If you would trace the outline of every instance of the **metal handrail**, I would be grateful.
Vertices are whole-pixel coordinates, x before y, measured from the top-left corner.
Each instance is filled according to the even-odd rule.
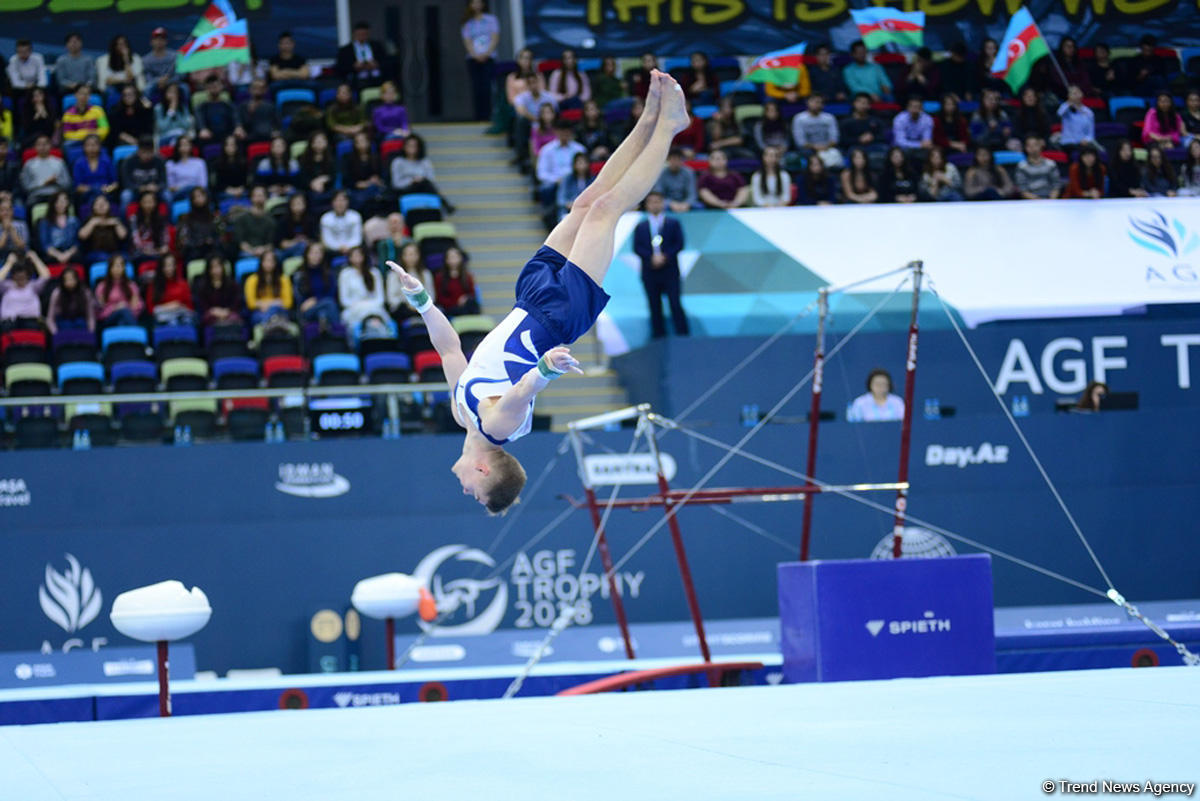
[[[427,392],[449,392],[449,386],[445,383],[392,383],[374,385],[314,386],[287,388],[267,388],[179,391],[173,392],[163,391],[139,393],[108,393],[88,395],[59,395],[0,398],[0,408],[27,406],[61,406],[81,404],[143,403],[214,399],[306,397],[340,397],[356,395],[410,395]]]

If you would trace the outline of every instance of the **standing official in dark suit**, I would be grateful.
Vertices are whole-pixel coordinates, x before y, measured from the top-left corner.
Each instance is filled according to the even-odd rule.
[[[359,22],[354,26],[351,42],[338,49],[336,71],[342,79],[358,89],[381,84],[384,79],[385,65],[387,61],[387,53],[382,42],[370,39],[370,25],[365,22]]]
[[[680,221],[664,214],[665,204],[663,194],[652,190],[645,199],[646,218],[639,222],[634,230],[634,250],[642,262],[641,276],[649,304],[652,336],[659,339],[666,335],[662,298],[666,295],[670,306],[672,325],[677,336],[689,335],[689,325],[681,303],[681,276],[677,257],[684,247],[684,235]]]

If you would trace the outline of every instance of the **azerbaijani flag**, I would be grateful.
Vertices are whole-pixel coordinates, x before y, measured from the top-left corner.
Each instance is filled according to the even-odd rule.
[[[246,20],[238,20],[228,0],[213,0],[194,28],[190,37],[180,49],[177,57],[176,72],[183,73],[223,66],[233,62],[250,63],[248,27]]]
[[[851,9],[850,13],[859,31],[860,37],[868,48],[875,49],[892,42],[901,47],[919,47],[923,45],[923,35],[925,23],[925,12],[904,12],[889,8],[875,6],[859,10]]]
[[[1026,82],[1034,63],[1051,52],[1028,9],[1022,7],[1011,19],[991,70],[991,76],[1003,78],[1015,94]]]
[[[746,75],[746,80],[757,82],[767,82],[781,86],[790,86],[798,83],[800,70],[803,65],[802,58],[806,48],[806,43],[801,43],[792,47],[767,53],[755,60],[751,65]]]

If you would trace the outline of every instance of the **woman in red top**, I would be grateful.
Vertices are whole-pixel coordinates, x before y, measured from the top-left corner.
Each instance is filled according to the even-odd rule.
[[[161,260],[146,294],[146,303],[148,310],[152,312],[158,325],[195,325],[195,319],[193,299],[190,288],[184,276],[180,273],[176,257],[168,252]]]
[[[965,117],[960,113],[958,101],[953,94],[945,94],[942,99],[941,109],[934,118],[933,143],[947,151],[967,152],[969,141],[968,123]]]
[[[99,309],[97,317],[103,327],[123,325],[135,325],[143,307],[142,301],[136,284],[127,277],[125,258],[119,254],[109,256],[107,274],[99,283],[96,289],[96,298]],[[98,200],[103,200],[102,195]]]
[[[467,259],[463,251],[456,246],[452,246],[445,252],[443,268],[437,274],[435,281],[437,305],[449,316],[464,314],[476,314],[480,312],[478,301],[475,295],[474,279],[468,270],[466,264]]]
[[[1096,199],[1104,197],[1104,192],[1106,176],[1106,167],[1099,161],[1096,149],[1090,145],[1085,145],[1080,149],[1078,160],[1070,166],[1068,184],[1063,198],[1085,198]]]
[[[159,202],[156,192],[145,191],[140,194],[137,207],[130,217],[130,252],[132,261],[137,265],[145,261],[162,259],[169,251],[170,239],[169,226],[160,213]]]

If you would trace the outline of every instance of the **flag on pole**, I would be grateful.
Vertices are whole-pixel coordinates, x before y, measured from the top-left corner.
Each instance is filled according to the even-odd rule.
[[[850,13],[859,31],[860,36],[867,47],[873,49],[892,43],[900,47],[919,47],[923,45],[923,35],[925,23],[925,12],[904,12],[889,8],[875,6],[864,9],[851,9]]]
[[[176,67],[178,74],[225,66],[233,62],[250,63],[248,27],[246,20],[238,20],[228,0],[214,0],[205,11],[193,30],[191,35],[178,52]]]
[[[1049,55],[1051,51],[1029,11],[1023,6],[1011,19],[991,69],[992,76],[1002,78],[1015,93],[1025,84],[1034,63],[1044,56]]]
[[[767,82],[781,86],[790,86],[798,83],[800,71],[803,66],[802,58],[806,48],[806,43],[801,43],[792,47],[767,53],[755,60],[751,65],[745,77],[748,81],[759,82]]]

